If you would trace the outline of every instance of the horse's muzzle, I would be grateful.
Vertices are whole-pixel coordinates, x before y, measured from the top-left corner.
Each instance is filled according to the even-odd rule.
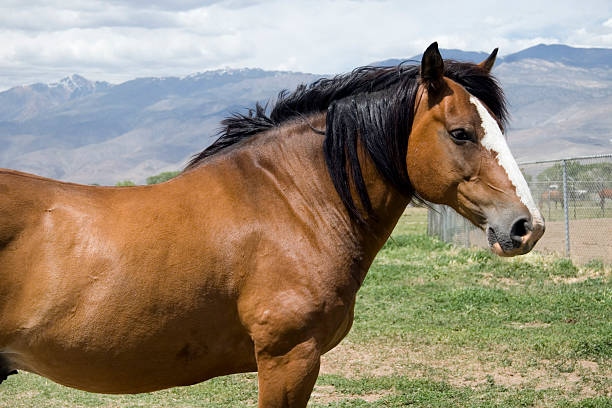
[[[533,223],[530,218],[520,217],[512,222],[509,227],[504,227],[497,225],[488,225],[486,229],[487,239],[492,252],[500,256],[509,257],[520,255],[527,253],[532,249],[543,234],[545,230],[545,225],[542,221]]]

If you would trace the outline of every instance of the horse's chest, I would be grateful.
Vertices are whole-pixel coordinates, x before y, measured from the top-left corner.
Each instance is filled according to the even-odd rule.
[[[336,330],[332,332],[328,340],[325,344],[321,353],[325,353],[332,349],[345,337],[351,329],[354,317],[354,302],[337,326]]]
[[[260,280],[256,290],[240,299],[239,312],[257,348],[282,348],[288,344],[296,344],[307,339],[314,338],[321,347],[321,353],[332,349],[348,333],[353,320],[353,312],[356,288],[340,287],[323,283],[318,279],[298,284],[287,279],[282,285],[270,280],[270,287],[264,288]]]

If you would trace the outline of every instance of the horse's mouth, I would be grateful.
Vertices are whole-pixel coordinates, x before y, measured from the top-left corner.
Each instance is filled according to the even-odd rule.
[[[530,225],[525,227],[525,233],[520,235],[512,233],[504,233],[497,230],[488,224],[485,229],[489,246],[492,252],[499,256],[506,257],[511,257],[525,254],[531,251],[546,229],[544,224],[537,223],[532,226]]]
[[[492,252],[499,256],[506,257],[510,257],[524,254],[530,251],[532,247],[529,243],[531,236],[534,232],[530,231],[525,235],[521,237],[510,237],[496,234],[493,228],[487,227],[486,232],[489,245]]]

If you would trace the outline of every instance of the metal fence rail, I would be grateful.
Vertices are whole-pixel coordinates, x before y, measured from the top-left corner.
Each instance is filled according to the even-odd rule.
[[[529,185],[533,197],[546,220],[546,232],[536,247],[539,251],[552,252],[571,258],[577,262],[587,262],[593,259],[599,259],[607,263],[612,262],[612,154],[607,154],[554,160],[523,162],[519,165]],[[428,217],[428,234],[434,235],[447,242],[462,246],[487,246],[485,234],[448,207],[433,204]]]

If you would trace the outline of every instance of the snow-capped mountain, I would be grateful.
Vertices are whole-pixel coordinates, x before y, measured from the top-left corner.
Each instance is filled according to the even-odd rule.
[[[250,107],[258,100],[265,101],[276,96],[279,91],[319,78],[309,74],[251,69],[226,69],[193,74],[186,77],[140,78],[114,85],[104,82],[93,82],[75,74],[52,84],[38,84],[12,88],[0,94],[0,167],[12,168],[54,178],[85,183],[113,184],[118,180],[131,179],[138,182],[159,171],[180,169],[191,155],[205,148],[214,138],[221,119],[230,112]]]
[[[298,84],[311,82],[321,76],[309,74],[251,69],[225,69],[197,73],[184,77],[140,78],[118,84],[92,81],[75,74],[52,84],[38,84],[16,87],[0,93],[0,167],[12,168],[54,178],[85,183],[113,184],[120,180],[130,179],[142,183],[145,178],[163,171],[180,169],[191,155],[203,149],[213,140],[221,119],[229,113],[251,107],[258,101],[273,100],[281,89],[294,89]],[[500,58],[493,72],[500,80],[508,98],[512,117],[507,138],[518,159],[547,159],[612,151],[612,49],[579,49],[560,45],[546,46],[541,45]],[[461,60],[480,61],[488,55],[483,52],[466,52],[459,50],[441,50],[443,57]],[[378,65],[397,64],[405,59],[379,61]],[[408,59],[419,60],[419,55]]]

